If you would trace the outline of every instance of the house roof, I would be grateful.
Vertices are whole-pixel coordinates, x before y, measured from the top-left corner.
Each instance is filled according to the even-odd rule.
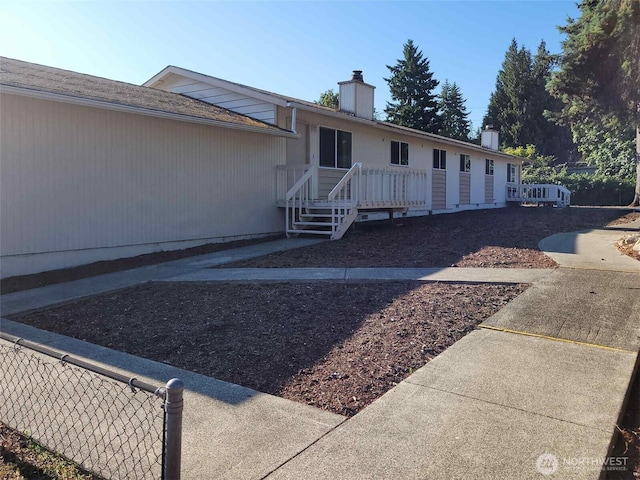
[[[522,158],[483,147],[479,145],[438,135],[383,121],[369,120],[357,117],[352,114],[311,102],[256,88],[178,67],[169,65],[143,84],[147,86],[159,86],[165,78],[172,74],[184,76],[199,81],[220,86],[239,93],[284,107],[294,107],[320,114],[332,116],[332,117],[364,124],[387,131],[391,131],[421,138],[425,138],[445,144],[454,145],[460,148],[485,154],[495,155],[515,161],[522,162]]]
[[[49,94],[66,98],[87,100],[103,106],[107,105],[125,107],[143,114],[165,114],[179,120],[206,123],[229,128],[236,128],[286,136],[296,136],[292,132],[252,118],[190,97],[145,86],[141,86],[8,58],[0,56],[0,86],[11,88],[4,91],[18,90],[23,93],[42,94]]]
[[[244,93],[250,96],[256,97],[280,106],[288,106],[289,103],[294,103],[327,112],[336,112],[333,108],[327,107],[311,102],[252,87],[235,82],[204,74],[180,67],[169,65],[164,69],[143,84],[143,85],[152,87],[161,83],[164,78],[171,74],[175,74],[183,76],[207,83],[211,83],[222,86],[239,93]]]

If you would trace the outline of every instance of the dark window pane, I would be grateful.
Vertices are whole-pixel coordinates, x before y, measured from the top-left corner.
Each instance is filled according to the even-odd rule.
[[[465,155],[460,154],[460,170],[461,172],[465,172],[466,170],[466,160]]]
[[[509,162],[507,165],[507,182],[512,182],[511,174],[512,172],[511,168],[511,164]]]
[[[401,146],[401,165],[408,165],[409,163],[409,145],[406,143],[402,143]]]
[[[352,152],[352,134],[349,132],[337,131],[337,168],[351,168],[352,164],[351,154]]]
[[[335,167],[335,130],[322,127],[320,127],[320,166],[327,167]]]
[[[433,168],[436,169],[440,168],[439,156],[439,152],[441,152],[437,149],[434,149],[433,154]]]
[[[399,165],[400,161],[400,146],[399,142],[393,141],[391,141],[391,164]]]
[[[491,160],[487,159],[485,161],[485,174],[488,175],[489,175],[490,171],[490,161]]]
[[[441,151],[440,168],[442,169],[446,169],[446,151],[442,150]]]

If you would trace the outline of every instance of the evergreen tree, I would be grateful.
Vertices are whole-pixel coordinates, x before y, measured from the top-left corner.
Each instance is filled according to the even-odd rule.
[[[320,94],[319,100],[314,103],[324,106],[336,109],[336,111],[339,107],[339,93],[334,92],[332,88]]]
[[[490,98],[488,109],[483,121],[484,125],[491,125],[500,132],[500,140],[503,145],[509,147],[515,147],[533,143],[526,138],[530,102],[529,95],[532,89],[532,61],[530,52],[523,47],[519,48],[514,37],[507,51],[501,68],[496,79],[496,87]]]
[[[440,114],[442,125],[439,134],[447,137],[469,142],[470,130],[470,123],[468,119],[469,112],[466,110],[465,101],[459,88],[455,81],[452,85],[446,80],[444,81],[440,95]]]
[[[570,129],[549,120],[551,114],[562,109],[562,105],[545,90],[546,83],[550,79],[556,60],[547,49],[544,40],[540,43],[536,55],[532,56],[530,51],[524,47],[518,47],[517,41],[513,39],[505,55],[505,59],[496,80],[496,88],[491,96],[487,114],[484,119],[484,124],[491,124],[500,132],[501,142],[504,147],[516,148],[520,146],[535,145],[540,154],[548,156],[552,155],[563,161],[571,160],[575,153],[575,148],[572,142]]]
[[[440,130],[440,119],[438,113],[438,105],[437,96],[433,92],[439,82],[433,78],[433,74],[430,70],[428,61],[410,39],[403,46],[403,58],[398,60],[395,66],[386,65],[392,75],[384,80],[389,84],[392,102],[387,102],[385,112],[389,122],[427,132],[436,133]]]
[[[630,124],[636,127],[636,145],[635,160],[636,180],[635,195],[632,205],[640,206],[640,15],[640,3],[636,0],[583,0],[579,6],[582,15],[577,20],[569,19],[568,24],[559,30],[568,36],[563,43],[563,51],[560,61],[560,69],[554,76],[549,86],[551,92],[566,104],[562,114],[567,121],[589,123],[598,127],[603,125],[612,117],[616,118],[620,125]]]

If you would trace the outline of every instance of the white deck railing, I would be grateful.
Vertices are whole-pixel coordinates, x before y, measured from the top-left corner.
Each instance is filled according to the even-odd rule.
[[[397,208],[426,205],[427,171],[408,169],[395,169],[361,168],[359,172],[359,192],[357,206],[364,209],[379,208]]]
[[[565,186],[554,184],[522,184],[518,185],[507,185],[507,201],[514,201],[526,203],[554,203],[558,206],[563,207],[570,205],[571,192]]]

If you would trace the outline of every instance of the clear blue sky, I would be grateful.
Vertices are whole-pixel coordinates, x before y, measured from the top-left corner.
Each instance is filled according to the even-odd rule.
[[[498,1],[378,1],[374,2],[310,1],[287,2],[283,1],[58,1],[0,0],[0,55],[137,84],[141,84],[168,65],[174,65],[236,82],[311,101],[330,88],[337,90],[337,82],[349,79],[352,69],[362,70],[366,82],[376,86],[376,109],[382,112],[389,97],[386,65],[393,65],[401,55],[403,43],[410,37],[429,60],[436,79],[457,82],[463,93],[475,127],[479,127],[505,53],[512,38],[534,52],[542,38],[553,53],[559,52],[562,38],[556,27],[565,24],[568,16],[577,17],[580,13],[572,0]]]

